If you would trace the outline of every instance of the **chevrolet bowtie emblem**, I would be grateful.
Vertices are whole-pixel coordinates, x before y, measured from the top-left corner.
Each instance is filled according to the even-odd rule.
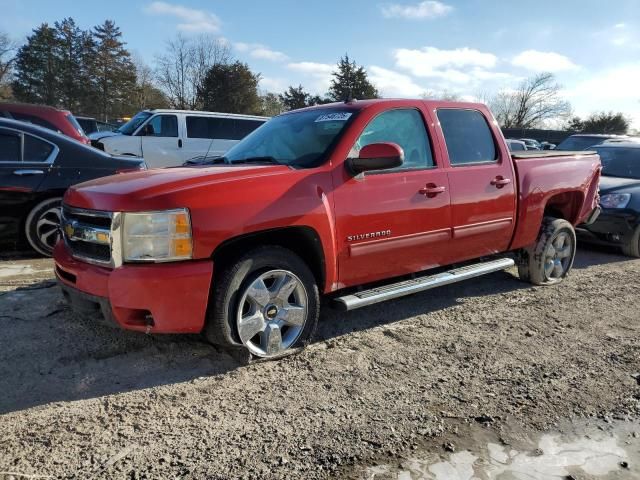
[[[64,228],[67,237],[72,238],[75,232],[75,228],[73,224],[71,223],[67,223]]]

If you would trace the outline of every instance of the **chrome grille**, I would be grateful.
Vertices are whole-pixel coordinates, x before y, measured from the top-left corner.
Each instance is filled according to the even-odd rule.
[[[62,214],[62,229],[65,243],[74,257],[92,263],[109,266],[113,266],[112,256],[113,232],[113,213],[100,211],[79,209],[63,205]]]

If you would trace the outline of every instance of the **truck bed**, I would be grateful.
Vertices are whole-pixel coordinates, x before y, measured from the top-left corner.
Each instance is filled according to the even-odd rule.
[[[581,151],[543,150],[545,151],[537,150],[530,150],[528,151],[524,151],[512,152],[511,156],[515,159],[542,158],[560,157],[569,156],[589,155],[593,155],[598,152],[592,151]]]

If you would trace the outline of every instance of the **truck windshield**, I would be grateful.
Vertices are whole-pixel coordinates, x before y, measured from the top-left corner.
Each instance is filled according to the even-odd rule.
[[[144,121],[145,121],[153,114],[149,112],[144,111],[138,113],[126,123],[114,131],[126,135],[132,135]]]
[[[606,176],[630,178],[633,179],[640,179],[640,148],[610,148],[604,147],[602,148],[595,148],[601,159],[603,167],[602,175]]]
[[[356,111],[345,108],[332,108],[295,112],[274,117],[256,130],[227,152],[224,158],[225,163],[244,163],[262,161],[287,165],[299,168],[309,168],[317,166],[323,163],[342,133],[357,114]]]

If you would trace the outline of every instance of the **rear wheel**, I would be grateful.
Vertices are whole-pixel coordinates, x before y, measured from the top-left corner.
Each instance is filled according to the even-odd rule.
[[[314,277],[308,266],[295,253],[280,247],[262,247],[249,252],[227,267],[216,279],[210,314],[204,333],[210,342],[224,346],[242,346],[255,356],[265,358],[281,357],[293,353],[307,344],[315,331],[319,314],[319,291]]]
[[[633,257],[640,258],[640,224],[635,230],[629,242],[622,246],[622,250],[625,255]]]
[[[47,199],[39,203],[32,209],[27,217],[25,224],[25,231],[26,237],[31,247],[39,253],[46,256],[51,256],[56,243],[60,238],[61,208],[61,198],[56,197]]]
[[[550,285],[560,283],[568,274],[573,266],[576,250],[576,235],[573,226],[565,220],[549,217],[544,217],[536,243],[522,252],[522,257],[518,266],[520,278],[536,285]]]

